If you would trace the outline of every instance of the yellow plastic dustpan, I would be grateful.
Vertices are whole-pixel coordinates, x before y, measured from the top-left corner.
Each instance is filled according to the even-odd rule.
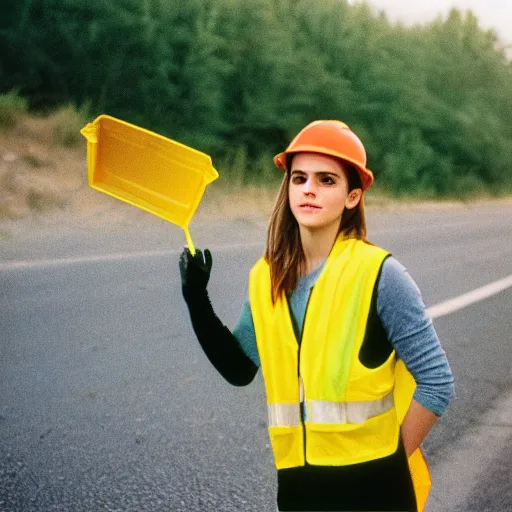
[[[196,254],[188,227],[208,184],[219,177],[212,164],[210,156],[180,143],[145,129],[106,115],[101,115],[94,122],[87,124],[80,132],[87,140],[88,181],[91,187],[153,214],[179,226],[184,230],[188,246],[192,254]]]

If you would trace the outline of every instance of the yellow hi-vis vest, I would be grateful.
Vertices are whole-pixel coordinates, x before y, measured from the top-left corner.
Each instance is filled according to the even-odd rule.
[[[380,248],[356,239],[345,239],[340,235],[336,241],[309,298],[300,348],[295,335],[286,297],[282,296],[272,305],[270,271],[267,261],[261,258],[250,271],[249,297],[267,396],[270,437],[277,469],[301,466],[307,462],[312,465],[340,466],[364,462],[391,455],[398,447],[400,424],[409,406],[415,386],[414,380],[394,351],[380,367],[369,369],[359,361],[359,353],[364,340],[372,296],[381,266],[388,253]],[[419,448],[409,459],[419,510],[423,510],[430,486],[430,474]],[[301,401],[306,409],[306,422],[301,417]]]

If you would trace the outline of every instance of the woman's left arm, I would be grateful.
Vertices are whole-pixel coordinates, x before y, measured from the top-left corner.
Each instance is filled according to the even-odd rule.
[[[422,442],[437,420],[444,412],[455,396],[454,389],[454,378],[445,354],[421,296],[419,289],[406,270],[398,261],[390,256],[383,264],[377,292],[377,311],[388,338],[396,352],[414,378],[416,383],[413,399],[402,424],[402,437],[407,454],[410,455]]]
[[[439,417],[427,408],[423,407],[420,403],[413,399],[402,423],[401,429],[402,439],[407,457],[409,457],[421,444],[435,424]]]

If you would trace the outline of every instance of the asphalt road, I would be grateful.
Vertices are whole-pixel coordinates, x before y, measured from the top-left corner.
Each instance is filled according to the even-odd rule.
[[[181,295],[177,262],[183,239],[178,229],[153,221],[119,230],[33,232],[0,241],[0,511],[269,511],[274,511],[275,477],[266,428],[265,401],[260,373],[253,384],[242,389],[229,386],[211,368],[194,337]],[[495,421],[496,407],[512,406],[512,287],[494,296],[434,321],[455,374],[458,397],[424,444],[434,478],[430,511],[503,511],[512,509],[512,451],[512,417]],[[388,249],[405,265],[420,287],[428,307],[512,274],[512,206],[486,206],[443,211],[390,213],[369,211],[370,239]],[[263,250],[266,226],[261,222],[239,220],[226,223],[192,225],[195,244],[212,247],[214,266],[209,290],[217,313],[229,327],[234,325],[247,289],[247,272]]]

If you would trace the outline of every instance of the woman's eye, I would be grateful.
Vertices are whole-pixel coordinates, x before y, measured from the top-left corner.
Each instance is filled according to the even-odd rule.
[[[305,180],[304,176],[296,175],[292,177],[292,182],[295,184],[300,184],[304,182]]]
[[[330,185],[335,183],[334,179],[328,176],[324,177],[321,180],[323,184],[327,184]]]

